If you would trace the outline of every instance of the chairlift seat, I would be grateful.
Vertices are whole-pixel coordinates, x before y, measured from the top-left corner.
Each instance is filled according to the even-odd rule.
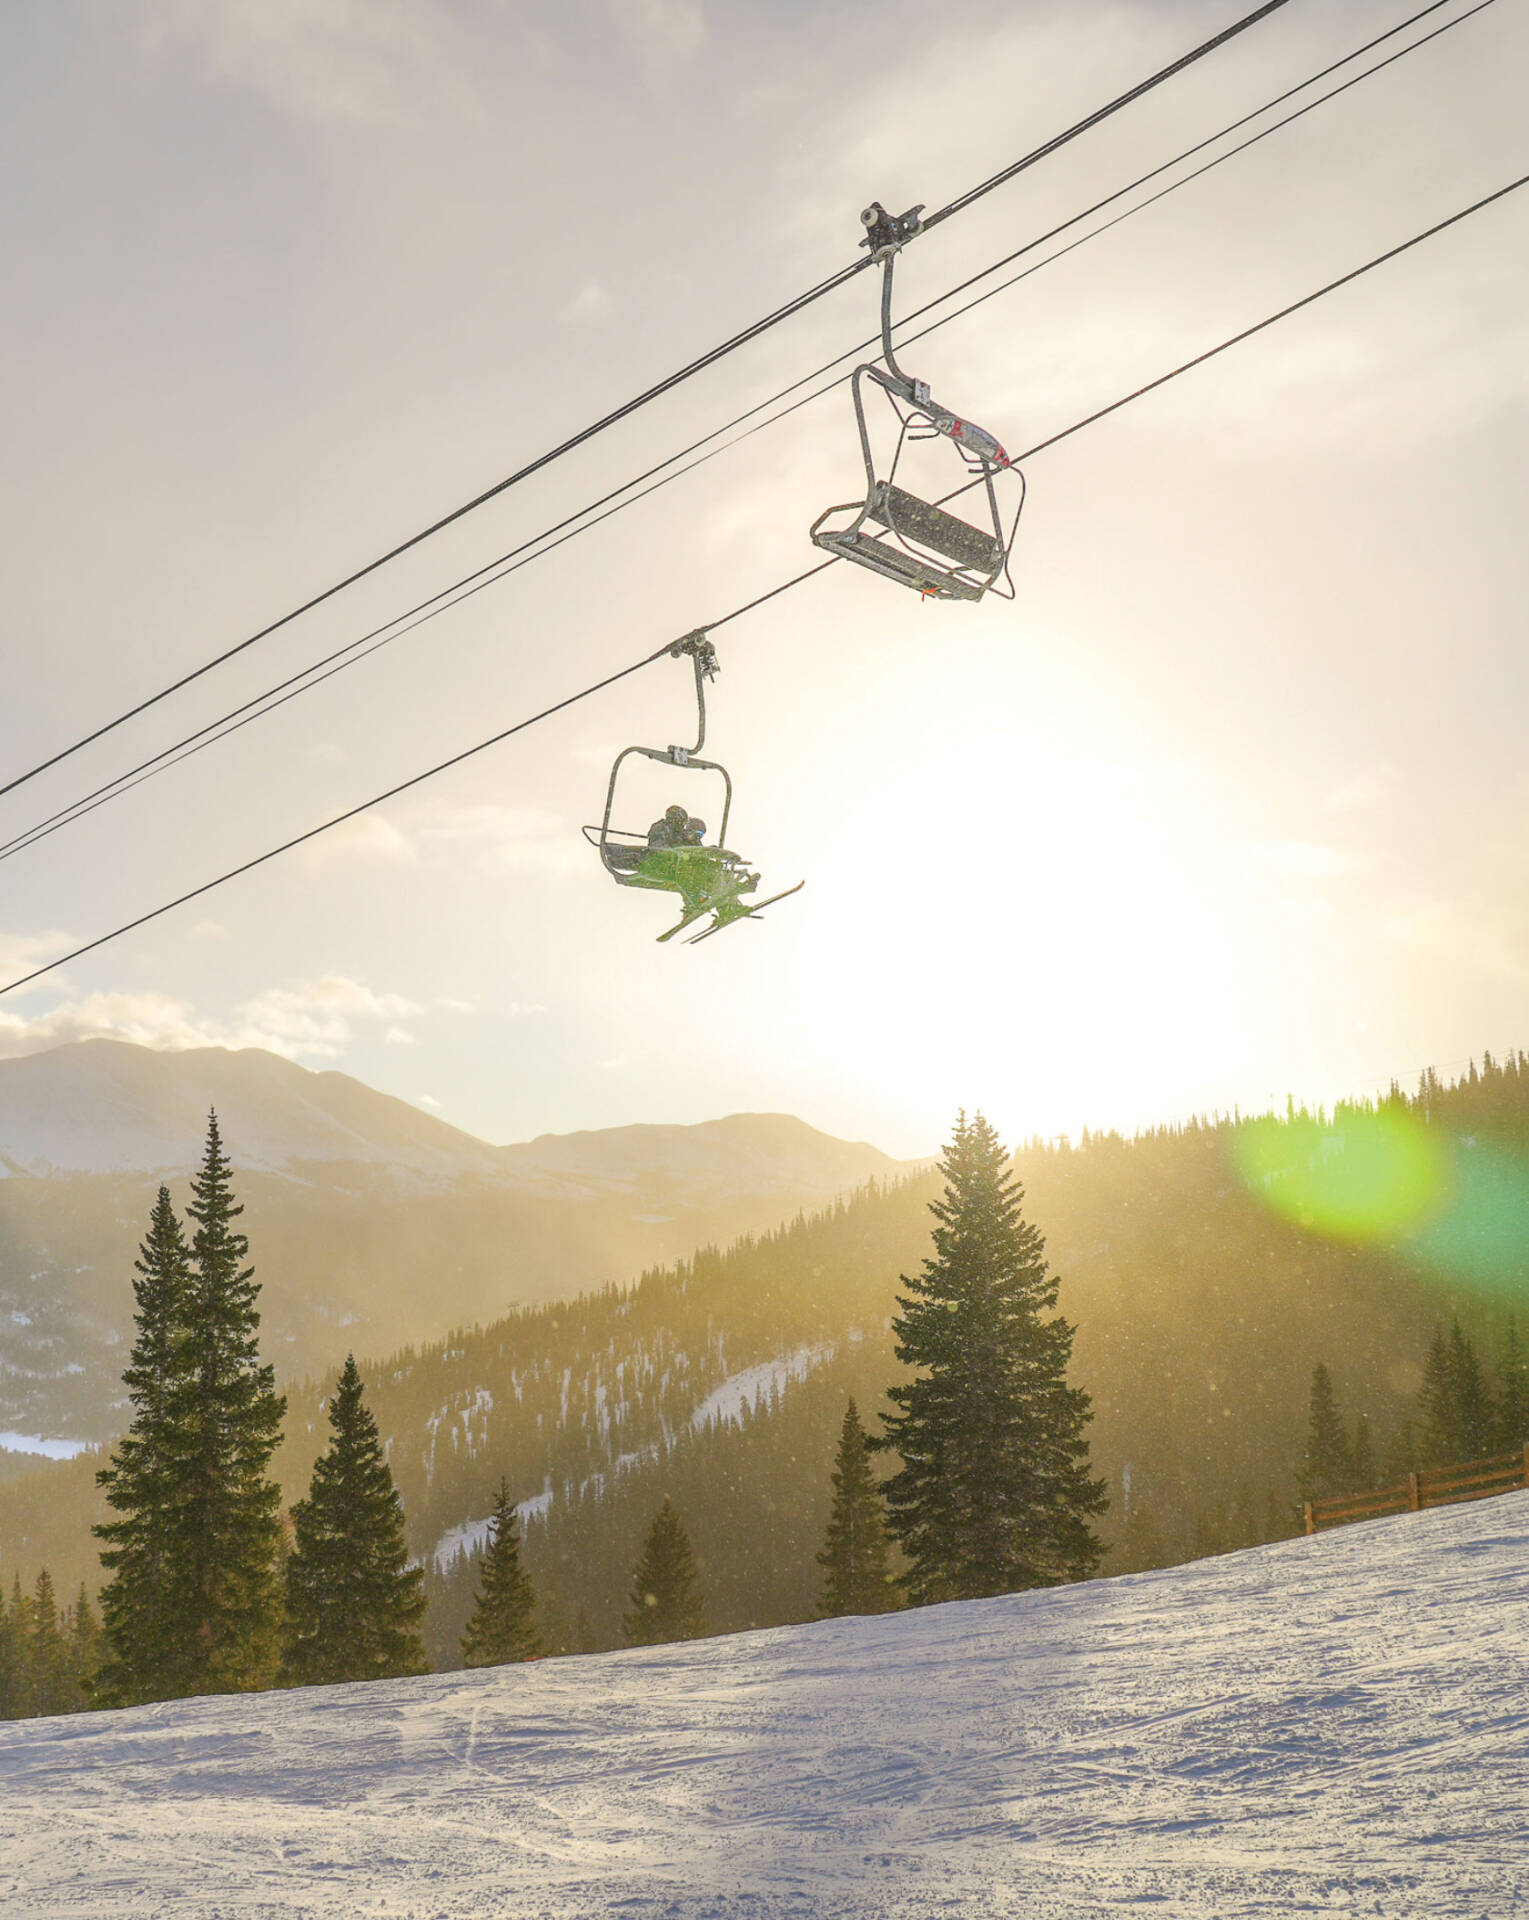
[[[1005,558],[1003,543],[994,536],[888,482],[879,487],[870,511],[871,517],[901,539],[914,541],[954,562],[958,568],[989,576],[1000,569]]]

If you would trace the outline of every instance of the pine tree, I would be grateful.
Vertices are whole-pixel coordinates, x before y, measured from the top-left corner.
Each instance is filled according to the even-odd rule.
[[[364,1404],[362,1383],[353,1356],[348,1357],[329,1406],[331,1433],[328,1449],[315,1466],[308,1498],[293,1509],[295,1545],[286,1567],[286,1617],[281,1678],[291,1684],[322,1684],[428,1672],[419,1626],[425,1610],[422,1569],[408,1565],[402,1505],[382,1448],[375,1419]]]
[[[819,1618],[880,1613],[899,1606],[898,1592],[888,1564],[888,1543],[881,1497],[871,1469],[867,1438],[852,1397],[843,1422],[833,1479],[834,1495],[824,1547],[816,1559],[825,1572],[825,1587],[816,1609]]]
[[[1352,1492],[1354,1462],[1327,1367],[1319,1363],[1314,1369],[1311,1382],[1307,1436],[1298,1476],[1299,1493],[1304,1502],[1328,1498]]]
[[[1520,1336],[1516,1316],[1510,1315],[1506,1327],[1499,1365],[1498,1432],[1497,1443],[1502,1450],[1514,1450],[1529,1442],[1529,1359]]]
[[[1106,1507],[1103,1482],[1089,1478],[1084,1428],[1090,1417],[1088,1395],[1065,1383],[1074,1330],[1062,1318],[1042,1318],[1056,1304],[1058,1280],[1046,1270],[1043,1238],[1021,1215],[1022,1196],[994,1130],[979,1113],[970,1124],[963,1113],[940,1167],[947,1183],[942,1200],[933,1204],[935,1252],[917,1279],[903,1278],[902,1315],[893,1321],[898,1359],[916,1370],[914,1379],[887,1392],[895,1408],[873,1446],[896,1450],[903,1464],[883,1488],[889,1527],[911,1563],[903,1582],[916,1603],[991,1595],[1081,1578],[1093,1570],[1104,1550],[1086,1520]]]
[[[189,1309],[190,1257],[168,1190],[161,1185],[135,1267],[136,1341],[123,1377],[134,1413],[128,1430],[97,1479],[117,1517],[93,1529],[106,1544],[99,1558],[110,1576],[102,1595],[104,1656],[94,1693],[102,1704],[120,1706],[194,1691],[194,1653],[185,1640],[184,1479],[190,1445]]]
[[[1427,1468],[1451,1465],[1461,1459],[1459,1424],[1449,1346],[1441,1328],[1436,1328],[1425,1363],[1419,1397],[1420,1431],[1418,1437],[1419,1459]]]
[[[1419,1468],[1419,1450],[1414,1422],[1407,1420],[1394,1433],[1386,1454],[1384,1480],[1388,1484],[1401,1482]]]
[[[1455,1319],[1451,1332],[1451,1362],[1458,1412],[1460,1445],[1464,1459],[1479,1459],[1491,1453],[1497,1422],[1496,1413],[1483,1371],[1473,1344]]]
[[[95,1684],[102,1657],[102,1627],[82,1582],[75,1605],[65,1620],[74,1698],[71,1710],[82,1710],[91,1704],[95,1695]]]
[[[629,1609],[622,1621],[622,1635],[627,1646],[650,1645],[705,1637],[707,1626],[691,1548],[684,1528],[666,1496],[652,1523],[641,1558],[634,1572]]]
[[[483,1554],[477,1597],[460,1646],[465,1667],[478,1667],[518,1662],[539,1657],[545,1652],[536,1627],[536,1599],[532,1585],[520,1562],[515,1502],[511,1500],[507,1481],[501,1479],[491,1520],[489,1542]]]
[[[550,1656],[566,1656],[579,1651],[574,1620],[569,1610],[564,1592],[555,1577],[548,1575],[542,1581],[534,1615],[535,1632],[543,1654]]]
[[[189,1215],[196,1223],[187,1311],[188,1377],[175,1399],[189,1434],[181,1490],[183,1581],[183,1642],[190,1652],[187,1692],[245,1691],[271,1682],[280,1614],[276,1567],[281,1535],[280,1488],[266,1473],[279,1438],[286,1400],[275,1392],[273,1368],[260,1364],[258,1294],[251,1268],[243,1266],[249,1243],[233,1224],[244,1210],[234,1200],[216,1115],[211,1114],[201,1167],[193,1178]]]
[[[39,1574],[30,1602],[26,1630],[26,1659],[27,1679],[25,1710],[28,1716],[47,1716],[68,1712],[77,1705],[69,1647],[59,1615],[54,1586],[46,1568]]]
[[[20,1717],[20,1702],[24,1689],[21,1621],[19,1617],[22,1603],[18,1582],[12,1603],[7,1606],[4,1591],[0,1586],[0,1720]]]
[[[1372,1492],[1377,1483],[1375,1459],[1367,1416],[1361,1411],[1355,1419],[1351,1484],[1351,1492],[1360,1493]]]
[[[1436,1468],[1483,1457],[1490,1451],[1501,1419],[1492,1402],[1474,1346],[1455,1317],[1447,1339],[1441,1330],[1436,1329],[1425,1366],[1419,1401],[1423,1424],[1422,1445],[1426,1465]]]

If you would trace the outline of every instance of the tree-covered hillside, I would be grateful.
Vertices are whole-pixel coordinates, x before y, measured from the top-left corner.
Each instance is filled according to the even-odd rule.
[[[1192,1124],[1127,1140],[1111,1135],[1022,1149],[1015,1165],[1061,1284],[1059,1309],[1077,1328],[1071,1379],[1093,1396],[1092,1460],[1109,1484],[1106,1572],[1232,1547],[1292,1529],[1312,1367],[1326,1364],[1344,1409],[1365,1414],[1382,1464],[1412,1414],[1433,1329],[1457,1314],[1489,1360],[1497,1352],[1508,1308],[1529,1296],[1529,1063],[1516,1058],[1445,1087],[1429,1076],[1416,1096],[1320,1115]],[[479,1541],[501,1474],[524,1507],[526,1565],[543,1589],[555,1584],[567,1635],[612,1644],[638,1552],[662,1497],[670,1496],[694,1546],[708,1615],[717,1630],[807,1617],[817,1596],[832,1463],[847,1399],[853,1394],[873,1431],[896,1371],[889,1329],[899,1282],[928,1252],[933,1175],[868,1188],[825,1212],[579,1301],[533,1309],[361,1367],[408,1516],[411,1548],[431,1562],[429,1640],[436,1659],[451,1660],[470,1600],[470,1578],[437,1574],[435,1556]],[[0,1566],[30,1580],[46,1561],[64,1591],[94,1574],[87,1529],[94,1505],[89,1462],[51,1468],[0,1487]],[[289,1501],[301,1497],[326,1430],[324,1382],[292,1389],[280,1471]]]

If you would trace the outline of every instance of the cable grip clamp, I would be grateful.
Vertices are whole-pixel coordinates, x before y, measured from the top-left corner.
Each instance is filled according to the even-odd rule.
[[[900,216],[890,216],[880,202],[873,202],[861,211],[860,219],[867,231],[859,245],[870,250],[871,261],[878,262],[896,253],[908,241],[922,231],[921,217],[925,203],[919,203]]]

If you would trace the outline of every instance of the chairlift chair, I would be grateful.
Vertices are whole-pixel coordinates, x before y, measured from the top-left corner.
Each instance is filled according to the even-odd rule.
[[[995,436],[933,401],[927,384],[905,374],[897,362],[891,340],[891,297],[894,260],[902,244],[920,230],[920,207],[894,220],[875,202],[860,215],[868,231],[864,241],[883,270],[881,315],[883,367],[869,362],[854,369],[852,391],[866,480],[864,500],[828,507],[813,524],[810,537],[819,548],[916,590],[926,598],[978,601],[990,590],[1015,597],[1007,566],[1024,501],[1024,480]],[[896,482],[906,445],[943,437],[955,448],[970,478],[955,494],[980,486],[986,509],[983,526],[974,525],[945,510],[944,501],[927,502]],[[884,394],[898,425],[894,451],[884,479],[879,477],[867,415],[867,382]],[[1013,521],[1005,532],[995,481],[1004,472],[1013,472],[1021,485]]]
[[[612,768],[601,826],[584,826],[584,835],[597,849],[605,869],[619,885],[678,893],[684,906],[681,920],[656,938],[665,943],[709,913],[712,924],[688,938],[693,944],[740,920],[756,918],[765,908],[799,890],[804,882],[760,902],[743,898],[756,892],[761,877],[725,845],[732,802],[732,781],[724,765],[700,756],[706,732],[705,682],[717,672],[715,650],[704,632],[698,631],[675,643],[670,652],[673,657],[692,657],[698,709],[698,737],[694,748],[672,745],[665,749],[636,745],[622,749]],[[681,770],[720,774],[723,784],[723,810],[715,845],[703,844],[704,823],[689,818],[686,808],[672,807],[667,817],[684,813],[694,836],[678,831],[657,843],[652,835],[611,826],[620,768],[634,754]]]

